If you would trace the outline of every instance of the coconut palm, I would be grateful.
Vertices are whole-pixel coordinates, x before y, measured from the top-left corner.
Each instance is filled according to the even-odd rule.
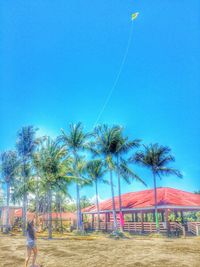
[[[56,227],[60,229],[61,233],[63,232],[63,227],[62,210],[63,209],[62,202],[63,204],[65,200],[67,196],[67,198],[71,198],[70,194],[69,194],[67,189],[68,189],[66,185],[66,181],[65,180],[61,180],[55,185],[54,189],[55,197],[55,203],[56,221]],[[60,227],[58,227],[58,215],[59,213],[60,221]],[[68,175],[68,181],[70,181],[70,177]]]
[[[72,182],[75,183],[77,191],[76,207],[77,215],[77,231],[83,231],[83,227],[82,214],[81,209],[83,208],[81,204],[81,200],[80,193],[81,188],[92,183],[91,179],[88,179],[86,176],[86,170],[87,162],[83,156],[78,156],[76,159],[76,166],[75,168],[74,159],[73,160],[73,164],[68,169],[67,175]]]
[[[112,201],[112,209],[114,224],[114,232],[118,231],[117,230],[117,222],[116,209],[114,197],[113,171],[116,171],[115,156],[116,156],[117,146],[119,142],[121,134],[121,127],[117,126],[108,127],[110,126],[104,124],[102,124],[104,125],[97,126],[94,130],[95,138],[96,138],[95,142],[96,148],[97,153],[103,157],[106,168],[110,175],[110,182]]]
[[[2,153],[0,158],[1,160],[1,170],[4,181],[6,184],[7,190],[7,194],[6,221],[6,232],[10,231],[9,230],[9,212],[10,194],[10,189],[14,182],[15,177],[17,173],[18,166],[19,164],[16,152],[14,151],[7,151]]]
[[[65,147],[59,145],[58,140],[53,140],[48,137],[41,145],[40,149],[35,153],[34,158],[34,163],[38,173],[41,179],[41,185],[45,192],[47,192],[48,200],[48,238],[51,239],[52,237],[52,192],[54,188],[60,187],[60,189],[67,186],[69,182],[69,178],[66,175],[68,166],[71,159],[67,155]]]
[[[31,164],[30,163],[37,144],[36,133],[37,129],[35,127],[31,126],[24,126],[26,127],[22,127],[18,133],[17,138],[16,148],[21,161],[21,174],[23,181],[24,186],[23,199],[23,233],[25,236],[26,232],[26,221],[27,205],[28,193],[25,187],[28,182],[29,178],[30,178],[31,172],[30,173],[31,167],[30,169]]]
[[[98,218],[98,228],[96,229],[100,230],[100,215],[99,202],[98,185],[99,182],[107,183],[107,181],[103,179],[103,177],[106,172],[105,167],[104,169],[104,165],[101,159],[95,159],[88,162],[86,168],[87,168],[87,172],[89,176],[90,180],[91,178],[92,180],[95,185],[96,199],[96,203]]]
[[[116,169],[118,180],[118,192],[119,204],[120,218],[123,218],[122,211],[121,188],[121,178],[123,178],[123,179],[126,183],[131,184],[131,181],[134,180],[138,181],[145,185],[146,185],[144,181],[130,168],[128,160],[126,160],[126,157],[131,150],[140,146],[140,141],[142,140],[136,139],[131,141],[126,137],[123,136],[123,128],[121,128],[120,134],[116,144],[116,150],[115,154],[116,160]],[[123,232],[123,224],[121,219],[120,221],[120,227]]]
[[[81,166],[80,159],[80,152],[86,149],[89,149],[89,145],[88,141],[91,134],[87,133],[85,133],[83,127],[82,123],[78,122],[80,123],[74,124],[70,124],[69,129],[70,130],[66,133],[63,129],[61,130],[62,134],[59,138],[59,140],[63,142],[63,143],[72,154],[73,158],[73,170],[71,171],[71,175],[77,178],[74,180],[76,185],[76,189],[77,201],[77,231],[83,230],[82,223],[82,219],[80,203],[80,188],[82,181],[81,177],[80,170],[84,170],[81,168],[83,167],[79,168]]]
[[[161,178],[162,175],[168,176],[171,175],[175,175],[181,178],[183,176],[182,175],[179,170],[173,168],[168,166],[171,163],[175,161],[175,158],[169,153],[171,153],[171,149],[169,147],[160,145],[158,143],[154,143],[156,144],[144,145],[144,150],[142,151],[137,152],[131,159],[131,161],[135,162],[141,165],[150,169],[153,175],[154,191],[155,212],[157,233],[158,231],[159,233],[159,225],[157,207],[157,193],[156,178],[159,177]]]

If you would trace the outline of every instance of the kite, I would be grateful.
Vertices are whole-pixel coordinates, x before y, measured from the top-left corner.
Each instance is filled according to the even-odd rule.
[[[135,12],[137,13],[133,13],[131,17],[132,20],[134,20],[138,17],[139,13],[140,12]]]

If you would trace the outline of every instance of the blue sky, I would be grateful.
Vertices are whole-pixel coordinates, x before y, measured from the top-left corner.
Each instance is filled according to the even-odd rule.
[[[127,134],[132,138],[142,138],[144,143],[157,142],[171,147],[176,159],[176,166],[185,174],[182,180],[173,177],[163,178],[157,185],[174,187],[190,191],[200,189],[200,158],[199,154],[200,144],[200,114],[199,110],[200,98],[200,78],[199,74],[200,60],[200,35],[199,31],[200,23],[200,4],[198,0],[189,1],[185,0],[164,1],[156,0],[152,1],[88,0],[66,0],[42,1],[38,0],[20,1],[7,0],[0,2],[0,56],[1,60],[0,69],[0,117],[1,133],[0,150],[10,149],[14,147],[17,130],[23,125],[32,124],[40,128],[40,134],[48,134],[52,136],[59,134],[60,128],[66,128],[70,122],[82,121],[85,125],[87,130],[91,129],[114,81],[122,60],[127,43],[131,24],[130,17],[132,12],[140,11],[138,19],[134,21],[133,36],[127,60],[123,70],[118,84],[100,120],[109,124],[117,123],[125,126]],[[152,188],[152,181],[150,173],[135,166],[136,171],[148,182],[148,188]],[[123,184],[123,192],[144,189],[139,183],[134,183],[130,186]],[[100,190],[100,195],[103,199],[110,196],[109,188],[104,186]],[[92,197],[94,193],[92,188],[83,189],[82,193]]]

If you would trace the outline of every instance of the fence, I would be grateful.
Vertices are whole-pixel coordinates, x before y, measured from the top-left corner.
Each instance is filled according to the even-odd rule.
[[[188,231],[189,232],[190,232],[195,235],[198,236],[200,236],[200,222],[189,222],[187,223]]]
[[[128,232],[143,233],[155,233],[157,232],[156,223],[154,222],[125,222],[123,228],[123,230]],[[185,227],[182,225],[176,222],[170,222],[169,221],[168,226],[166,222],[160,222],[159,225],[159,232],[161,233],[165,233],[170,232],[178,234],[180,233],[184,235],[185,237]],[[99,230],[110,231],[112,231],[114,229],[113,224],[113,222],[109,222],[105,223],[106,222],[100,222],[100,226]],[[85,229],[92,230],[97,230],[98,228],[98,223],[96,222],[92,223],[86,223],[85,225]],[[120,228],[120,224],[118,222],[118,228]]]

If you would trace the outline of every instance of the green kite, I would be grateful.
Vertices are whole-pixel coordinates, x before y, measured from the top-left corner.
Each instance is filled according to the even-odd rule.
[[[134,20],[138,17],[139,13],[140,12],[135,12],[137,13],[133,13],[131,17],[132,20]]]

